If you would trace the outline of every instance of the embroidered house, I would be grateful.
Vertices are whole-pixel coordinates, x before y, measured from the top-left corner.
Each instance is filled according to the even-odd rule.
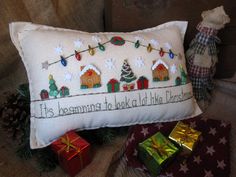
[[[81,68],[80,77],[81,89],[94,88],[102,87],[101,86],[101,79],[100,75],[101,75],[100,71],[94,66],[90,64],[91,65],[83,66]]]
[[[153,81],[157,81],[155,82],[161,81],[165,81],[169,80],[169,77],[168,66],[165,62],[160,59],[159,60],[152,62],[154,63],[152,67]]]

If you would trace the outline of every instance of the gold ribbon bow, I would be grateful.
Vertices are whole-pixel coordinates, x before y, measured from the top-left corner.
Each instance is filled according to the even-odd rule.
[[[157,151],[159,155],[160,154],[162,156],[168,156],[168,152],[166,151],[166,147],[164,147],[168,144],[166,140],[165,139],[163,144],[159,144],[154,137],[151,137],[152,143],[151,147]]]
[[[68,153],[70,151],[70,147],[71,148],[75,149],[78,153],[80,152],[80,148],[73,145],[72,143],[79,139],[79,137],[76,138],[70,141],[69,137],[68,136],[67,134],[66,137],[61,137],[61,143],[65,144],[65,146],[60,149],[59,152],[59,153],[64,150]]]
[[[75,156],[77,154],[79,154],[80,163],[81,169],[83,166],[83,161],[82,156],[80,152],[81,152],[81,148],[79,147],[74,146],[72,143],[78,140],[80,137],[76,137],[75,139],[71,140],[69,138],[67,134],[66,133],[66,137],[61,137],[60,140],[61,138],[61,143],[65,144],[65,146],[61,148],[58,152],[59,155],[62,151],[64,151],[65,149],[66,153],[70,152],[70,148],[72,148],[76,150],[76,154],[71,157],[71,158]]]
[[[189,143],[189,142],[193,142],[194,138],[192,137],[194,134],[195,132],[189,127],[187,125],[185,130],[184,128],[182,132],[179,133],[183,135],[180,137],[180,143],[183,144],[184,142]]]

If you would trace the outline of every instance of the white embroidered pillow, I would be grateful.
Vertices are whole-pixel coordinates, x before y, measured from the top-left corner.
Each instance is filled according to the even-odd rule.
[[[12,40],[19,52],[26,68],[29,81],[31,97],[31,129],[30,138],[31,148],[40,148],[48,145],[61,135],[70,130],[75,129],[93,129],[103,127],[114,127],[145,123],[173,121],[183,119],[193,115],[197,115],[201,112],[198,107],[193,96],[191,84],[188,79],[186,70],[183,46],[183,39],[187,26],[187,22],[180,22],[176,21],[163,24],[153,28],[127,33],[89,33],[22,22],[10,23],[10,32]]]

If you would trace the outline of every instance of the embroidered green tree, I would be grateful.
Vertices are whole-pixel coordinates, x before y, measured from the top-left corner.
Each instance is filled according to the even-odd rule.
[[[49,83],[50,87],[49,85],[50,92],[49,90],[49,95],[55,97],[57,96],[59,92],[58,93],[58,89],[55,83],[55,80],[54,80],[52,75],[49,75]]]
[[[182,66],[180,66],[181,80],[181,84],[186,84],[187,82],[187,75],[185,71]]]
[[[130,66],[127,61],[128,60],[124,60],[124,61],[121,71],[121,77],[120,81],[122,81],[128,83],[129,83],[135,80],[136,78],[136,77],[133,72]]]

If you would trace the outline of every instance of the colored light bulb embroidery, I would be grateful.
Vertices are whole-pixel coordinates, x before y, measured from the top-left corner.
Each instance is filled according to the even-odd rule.
[[[61,64],[64,66],[67,66],[67,62],[65,58],[62,56],[60,56],[61,60]]]
[[[140,47],[140,43],[138,39],[135,43],[135,48],[139,48]]]
[[[105,46],[100,43],[98,43],[98,46],[101,51],[105,51]]]
[[[150,43],[149,43],[147,47],[147,50],[149,53],[152,52],[153,49]]]
[[[95,49],[93,48],[89,45],[88,46],[88,50],[90,55],[93,56],[95,53]]]
[[[165,52],[164,53],[163,48],[160,48],[159,54],[162,58],[164,56]]]
[[[174,58],[174,54],[170,49],[169,51],[169,56],[172,60]]]
[[[127,40],[119,36],[115,36],[111,37],[111,39],[102,43],[101,44],[101,40],[99,36],[94,36],[92,37],[93,41],[97,43],[97,45],[92,47],[91,45],[88,45],[88,48],[78,51],[78,48],[82,46],[83,44],[81,40],[74,41],[74,44],[77,49],[75,49],[74,54],[68,54],[70,55],[64,57],[62,54],[62,46],[60,45],[56,48],[55,49],[58,55],[60,52],[60,60],[54,61],[50,63],[46,62],[48,61],[42,63],[42,69],[46,69],[47,70],[50,66],[55,64],[59,62],[64,66],[67,66],[68,59],[70,59],[73,55],[80,62],[82,57],[81,54],[87,52],[92,56],[95,55],[96,49],[97,48],[101,51],[105,51],[106,49],[106,45],[112,44],[117,46],[121,46],[125,44],[126,42],[129,43],[133,44],[136,49],[141,47],[146,49],[148,53],[152,52],[154,50],[158,52],[159,50],[159,54],[161,58],[162,57],[167,53],[168,54],[170,59],[174,59],[175,56],[178,56],[178,60],[182,58],[181,54],[176,54],[172,52],[171,46],[169,43],[165,43],[165,47],[169,49],[166,52],[162,47],[158,48],[158,46],[160,46],[159,42],[155,39],[151,39],[149,43],[147,45],[143,45],[139,42],[144,40],[144,39],[140,37],[135,37],[135,41]],[[111,68],[110,66],[109,69]]]
[[[80,53],[75,50],[75,57],[79,62],[81,60],[81,56]]]

